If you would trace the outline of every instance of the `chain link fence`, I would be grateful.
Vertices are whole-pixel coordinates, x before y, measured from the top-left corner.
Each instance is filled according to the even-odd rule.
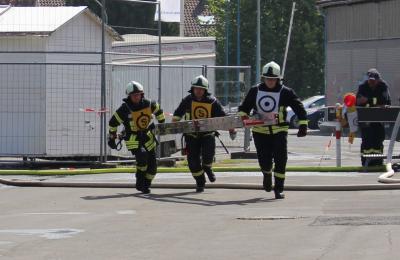
[[[55,156],[80,155],[99,156],[100,137],[99,120],[91,120],[87,123],[88,119],[86,114],[81,112],[85,107],[100,109],[100,103],[102,32],[100,28],[101,20],[85,7],[64,7],[60,8],[42,7],[17,7],[7,6],[0,10],[0,73],[1,84],[0,105],[0,156]],[[105,47],[109,48],[112,42],[123,39],[112,29],[107,26],[105,37]],[[110,77],[110,71],[106,71],[106,76]]]
[[[224,107],[226,112],[232,114],[237,113],[237,108],[244,97],[250,85],[250,67],[244,66],[240,67],[226,67],[201,65],[161,65],[162,77],[162,91],[161,106],[165,112],[167,121],[170,122],[173,113],[183,98],[188,95],[191,85],[191,80],[195,77],[203,74],[209,79],[210,85],[210,92],[218,98]],[[112,68],[112,82],[110,107],[114,110],[118,108],[125,95],[124,89],[127,82],[134,80],[142,83],[144,87],[145,97],[157,100],[158,92],[156,88],[159,69],[159,65],[139,64],[109,64]],[[244,129],[239,129],[238,136],[234,141],[230,140],[228,131],[220,131],[220,139],[230,152],[245,149],[245,144],[250,141],[245,139]],[[167,135],[160,138],[162,144],[170,141],[174,141],[176,150],[181,148],[181,135]],[[126,157],[130,156],[130,152],[124,148],[120,151],[112,151],[112,155],[122,156]],[[221,143],[217,141],[217,148],[221,153],[226,152]],[[232,76],[229,78],[224,78],[224,74],[220,71],[228,71]],[[239,72],[241,76],[237,78],[232,72]],[[169,150],[170,146],[162,147],[164,149]],[[169,156],[166,151],[161,154]]]
[[[183,61],[175,65],[165,65],[172,61],[163,62],[161,55],[162,48],[171,48],[166,44],[161,44],[160,22],[154,22],[150,28],[128,26],[119,24],[105,24],[102,31],[102,20],[86,7],[22,7],[0,6],[0,156],[35,157],[60,157],[104,158],[111,151],[104,146],[107,132],[106,123],[115,109],[121,104],[127,82],[133,80],[140,81],[145,87],[146,97],[160,101],[169,121],[176,107],[190,88],[190,82],[196,75],[205,74],[211,82],[211,91],[220,99],[227,111],[234,113],[249,84],[250,67],[223,67],[203,65],[199,62],[195,65],[188,65],[191,61]],[[238,140],[229,141],[227,133],[221,132],[221,138],[229,149],[244,149],[244,140],[239,133]],[[124,3],[127,8],[143,8],[158,2],[132,1],[135,3]],[[161,141],[175,140],[178,149],[180,145],[179,136],[161,136]],[[206,43],[200,42],[187,47],[192,48],[195,44],[201,51],[209,47]],[[114,155],[129,155],[125,151]],[[107,14],[103,14],[107,21]]]

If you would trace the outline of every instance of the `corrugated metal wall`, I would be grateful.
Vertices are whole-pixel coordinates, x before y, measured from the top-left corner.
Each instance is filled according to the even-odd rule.
[[[384,79],[388,82],[391,89],[392,99],[395,105],[399,105],[400,88],[400,0],[392,0],[360,4],[331,7],[326,9],[327,19],[327,87],[326,92],[328,105],[333,105],[337,102],[341,102],[344,93],[351,91],[356,91],[359,83],[365,80],[365,73],[369,68],[376,67],[381,73]]]
[[[45,65],[39,65],[1,64],[0,70],[0,155],[37,154],[45,154],[45,115],[46,109],[45,105],[46,69]],[[46,37],[37,37],[25,36],[23,37],[0,37],[0,50],[20,51],[25,50],[28,46],[33,51],[42,51],[45,47]],[[0,62],[4,63],[11,62],[23,63],[26,62],[44,62],[46,58],[44,54],[36,53],[29,54],[11,53],[0,54]]]

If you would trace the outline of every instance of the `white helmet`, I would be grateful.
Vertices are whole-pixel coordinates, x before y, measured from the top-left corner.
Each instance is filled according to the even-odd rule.
[[[142,93],[144,92],[143,88],[144,89],[142,85],[139,83],[135,81],[132,81],[128,83],[126,87],[126,95],[129,95],[133,93]]]
[[[279,79],[281,77],[280,74],[280,66],[276,63],[273,61],[271,61],[264,66],[262,70],[262,76],[260,77],[269,78],[275,78]]]
[[[207,78],[206,78],[202,75],[196,77],[192,80],[191,85],[192,83],[192,87],[197,87],[202,88],[206,90],[208,90],[209,86],[209,82],[208,82]]]

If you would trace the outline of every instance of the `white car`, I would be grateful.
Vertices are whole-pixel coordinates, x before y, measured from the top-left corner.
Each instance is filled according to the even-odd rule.
[[[323,95],[316,95],[318,96],[313,96],[306,99],[302,101],[302,102],[307,113],[308,114],[315,111],[316,108],[321,108],[325,106],[325,101],[326,103],[325,96]],[[297,117],[294,112],[289,106],[287,109],[287,120],[289,123],[290,127],[297,128],[299,126]]]

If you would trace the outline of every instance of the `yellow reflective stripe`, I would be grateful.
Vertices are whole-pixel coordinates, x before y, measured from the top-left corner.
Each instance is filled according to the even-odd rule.
[[[203,164],[203,166],[208,167],[212,168],[210,167],[212,167],[212,163],[210,164]]]
[[[156,142],[155,142],[153,134],[150,132],[148,132],[147,135],[150,139],[145,144],[146,149],[150,151],[151,150],[153,150],[156,146]]]
[[[111,127],[110,125],[109,130],[109,132],[116,132],[118,129],[118,127]]]
[[[287,129],[289,129],[289,126],[282,125],[284,126],[277,125],[273,125],[271,126],[272,130]]]
[[[266,171],[262,170],[262,173],[265,174],[272,174],[272,172],[270,171]]]
[[[119,124],[122,124],[123,122],[123,121],[120,117],[116,111],[113,115],[115,117]]]
[[[287,126],[272,126],[272,130],[273,134],[275,134],[281,132],[288,132],[289,127]]]
[[[274,176],[281,179],[285,179],[285,174],[274,172]]]
[[[173,116],[173,120],[176,121],[180,121],[181,119],[181,117],[177,116]]]
[[[282,132],[288,132],[288,129],[276,129],[278,130],[273,130],[273,134],[276,134]]]
[[[382,149],[375,149],[371,148],[373,149],[365,149],[361,152],[364,154],[381,154],[383,152]]]
[[[147,147],[152,145],[154,141],[153,139],[145,143],[146,148]]]
[[[151,140],[155,139],[154,138],[153,133],[149,131],[148,130],[147,135],[150,139]]]
[[[130,140],[125,141],[126,146],[128,150],[135,149],[139,147],[139,141],[136,140],[136,135],[131,135],[129,139]]]
[[[131,131],[136,132],[137,130],[137,129],[132,119],[130,122]]]
[[[268,128],[266,127],[258,126],[256,126],[252,128],[252,131],[257,133],[266,134],[270,134],[270,132]]]
[[[308,120],[299,120],[299,125],[308,125]]]
[[[282,106],[280,107],[279,107],[278,122],[281,123],[285,122],[284,116],[284,112],[285,108],[286,107]]]
[[[156,118],[158,121],[165,120],[165,116],[163,113],[157,116],[156,117]]]
[[[154,149],[156,146],[156,144],[155,141],[152,145],[148,146],[146,146],[147,150],[150,151]]]
[[[137,170],[144,171],[146,171],[148,167],[147,165],[145,166],[137,166],[139,165],[136,166]]]
[[[376,105],[377,103],[377,98],[375,97],[371,100],[373,101],[373,105]]]
[[[160,107],[158,103],[156,103],[155,108],[153,112],[154,114],[158,112],[160,109]]]
[[[269,127],[261,126],[256,126],[252,128],[252,131],[257,133],[266,134],[271,134]],[[288,132],[289,127],[287,126],[278,126],[274,125],[276,126],[271,126],[272,132],[272,134],[274,134],[282,132]]]
[[[147,173],[146,172],[145,178],[149,180],[153,180],[155,176],[155,175]]]
[[[238,114],[240,116],[248,116],[248,114],[242,111],[239,111]]]
[[[195,177],[200,176],[204,174],[204,171],[202,170],[197,172],[192,172],[192,176]]]
[[[215,132],[211,132],[211,133],[204,134],[204,136],[214,136],[215,134]]]
[[[190,114],[191,113],[185,113],[185,118],[186,120],[190,120],[191,119]]]

